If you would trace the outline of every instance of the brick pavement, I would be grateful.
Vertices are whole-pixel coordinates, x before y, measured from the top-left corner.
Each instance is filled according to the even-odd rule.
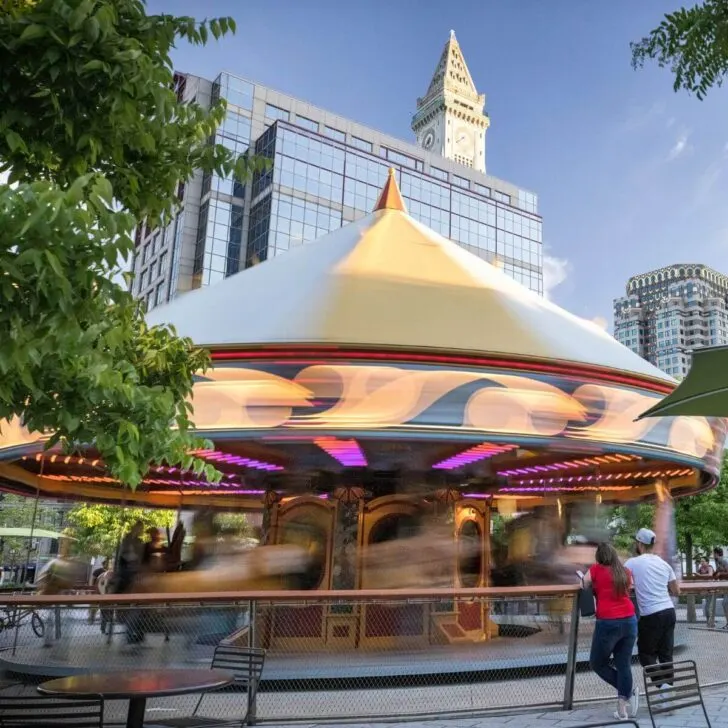
[[[307,723],[299,724],[296,728],[392,728],[396,726],[403,728],[503,728],[577,728],[585,724],[604,723],[611,719],[614,708],[611,703],[600,703],[587,707],[579,707],[569,712],[554,712],[515,714],[487,717],[463,717],[422,721],[412,720],[384,723]],[[728,687],[704,689],[704,696],[707,709],[713,728],[728,728]],[[660,716],[656,722],[658,728],[702,728],[707,725],[700,708],[689,708],[672,714]],[[643,700],[637,720],[641,728],[653,728]],[[265,728],[279,728],[270,723]],[[284,728],[291,728],[289,723]]]

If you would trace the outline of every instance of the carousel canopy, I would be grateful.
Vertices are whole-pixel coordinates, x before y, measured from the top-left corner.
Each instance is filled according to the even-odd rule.
[[[426,350],[525,359],[553,360],[608,368],[672,383],[671,378],[626,348],[599,327],[568,312],[524,287],[490,264],[408,216],[392,171],[373,213],[312,243],[255,266],[214,285],[188,293],[148,314],[150,324],[168,323],[200,345],[218,347],[277,345],[331,345],[385,349]]]

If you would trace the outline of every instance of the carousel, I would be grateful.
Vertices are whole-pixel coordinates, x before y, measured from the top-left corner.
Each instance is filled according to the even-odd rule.
[[[265,544],[303,544],[314,558],[302,586],[308,589],[365,589],[392,586],[365,557],[374,546],[436,527],[456,546],[437,586],[480,587],[492,585],[500,557],[491,545],[493,517],[511,518],[516,514],[554,514],[564,537],[571,508],[597,503],[635,503],[663,496],[680,498],[715,486],[726,431],[722,418],[676,417],[637,420],[675,387],[675,381],[615,341],[608,333],[527,290],[491,265],[408,216],[392,171],[373,213],[312,243],[267,261],[213,286],[187,294],[149,314],[150,324],[173,323],[178,333],[211,350],[214,366],[196,381],[193,400],[196,428],[213,446],[197,453],[224,474],[219,484],[166,466],[155,467],[134,493],[113,481],[92,449],[72,455],[44,449],[45,438],[7,422],[0,433],[0,488],[36,496],[186,509],[203,507],[262,513],[262,537]],[[378,648],[488,639],[494,633],[484,604],[460,601],[438,612],[420,605],[398,606],[371,604],[348,610],[326,605],[291,606],[283,629],[267,625],[267,643],[286,649],[318,641],[325,648]]]

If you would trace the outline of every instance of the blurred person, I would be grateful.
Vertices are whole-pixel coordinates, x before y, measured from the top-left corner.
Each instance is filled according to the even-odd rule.
[[[150,527],[147,531],[147,536],[148,540],[143,544],[141,566],[145,571],[158,572],[164,571],[165,567],[167,549],[160,529],[156,527]]]
[[[590,655],[590,666],[600,678],[616,689],[618,698],[617,707],[614,717],[620,721],[636,716],[639,703],[639,693],[632,683],[631,658],[637,636],[637,620],[634,605],[630,597],[632,585],[632,574],[621,562],[612,544],[602,543],[596,548],[595,563],[587,571],[584,577],[584,586],[592,585],[596,604],[596,620]]]
[[[697,562],[696,567],[696,574],[701,576],[710,577],[714,576],[714,570],[713,568],[705,557],[701,557]]]
[[[714,576],[718,579],[728,579],[728,561],[724,556],[724,550],[720,547],[715,547],[713,550],[713,556],[715,564]],[[728,630],[728,598],[724,597],[721,601],[724,616],[726,619],[726,623],[723,627],[723,629]],[[717,610],[718,596],[713,596],[713,602]]]
[[[118,568],[116,572],[115,592],[121,594],[133,593],[141,568],[144,549],[144,545],[141,538],[145,527],[141,521],[137,521],[123,538],[120,546],[118,560]],[[126,613],[126,639],[128,644],[138,644],[144,641],[144,633],[142,627],[142,619],[139,610],[131,610]]]
[[[108,559],[104,559],[99,566],[93,570],[91,577],[91,586],[98,594],[98,580],[104,572],[105,573],[108,569]],[[88,624],[94,624],[96,615],[98,609],[96,605],[91,605],[89,608]]]
[[[671,663],[673,659],[674,635],[676,620],[676,611],[671,596],[677,597],[681,592],[672,566],[654,552],[656,534],[650,529],[640,528],[634,538],[636,556],[629,559],[624,566],[632,572],[639,616],[638,623],[638,649],[640,664],[645,667],[657,664]],[[659,686],[663,689],[669,689],[673,684],[672,675]]]
[[[114,576],[112,570],[108,568],[97,579],[96,586],[99,594],[104,595],[112,592]],[[113,610],[107,607],[101,607],[100,612],[100,629],[102,634],[106,634],[106,630],[111,621]],[[105,563],[108,567],[108,559]]]
[[[72,589],[80,580],[85,580],[84,573],[86,567],[80,560],[71,558],[68,554],[69,545],[67,539],[61,539],[59,547],[59,554],[44,565],[37,576],[35,584],[38,595],[59,595],[68,590]],[[44,618],[44,647],[52,647],[57,643],[56,639],[57,633],[62,635],[61,626],[61,610],[52,606],[45,611]]]

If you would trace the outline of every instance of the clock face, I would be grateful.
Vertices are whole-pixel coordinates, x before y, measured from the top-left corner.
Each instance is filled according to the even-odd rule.
[[[434,131],[430,128],[425,132],[422,143],[423,148],[427,150],[431,149],[433,147],[435,140],[435,136]]]
[[[466,126],[461,126],[456,129],[455,136],[455,149],[458,154],[467,157],[474,157],[474,136],[472,131]]]

